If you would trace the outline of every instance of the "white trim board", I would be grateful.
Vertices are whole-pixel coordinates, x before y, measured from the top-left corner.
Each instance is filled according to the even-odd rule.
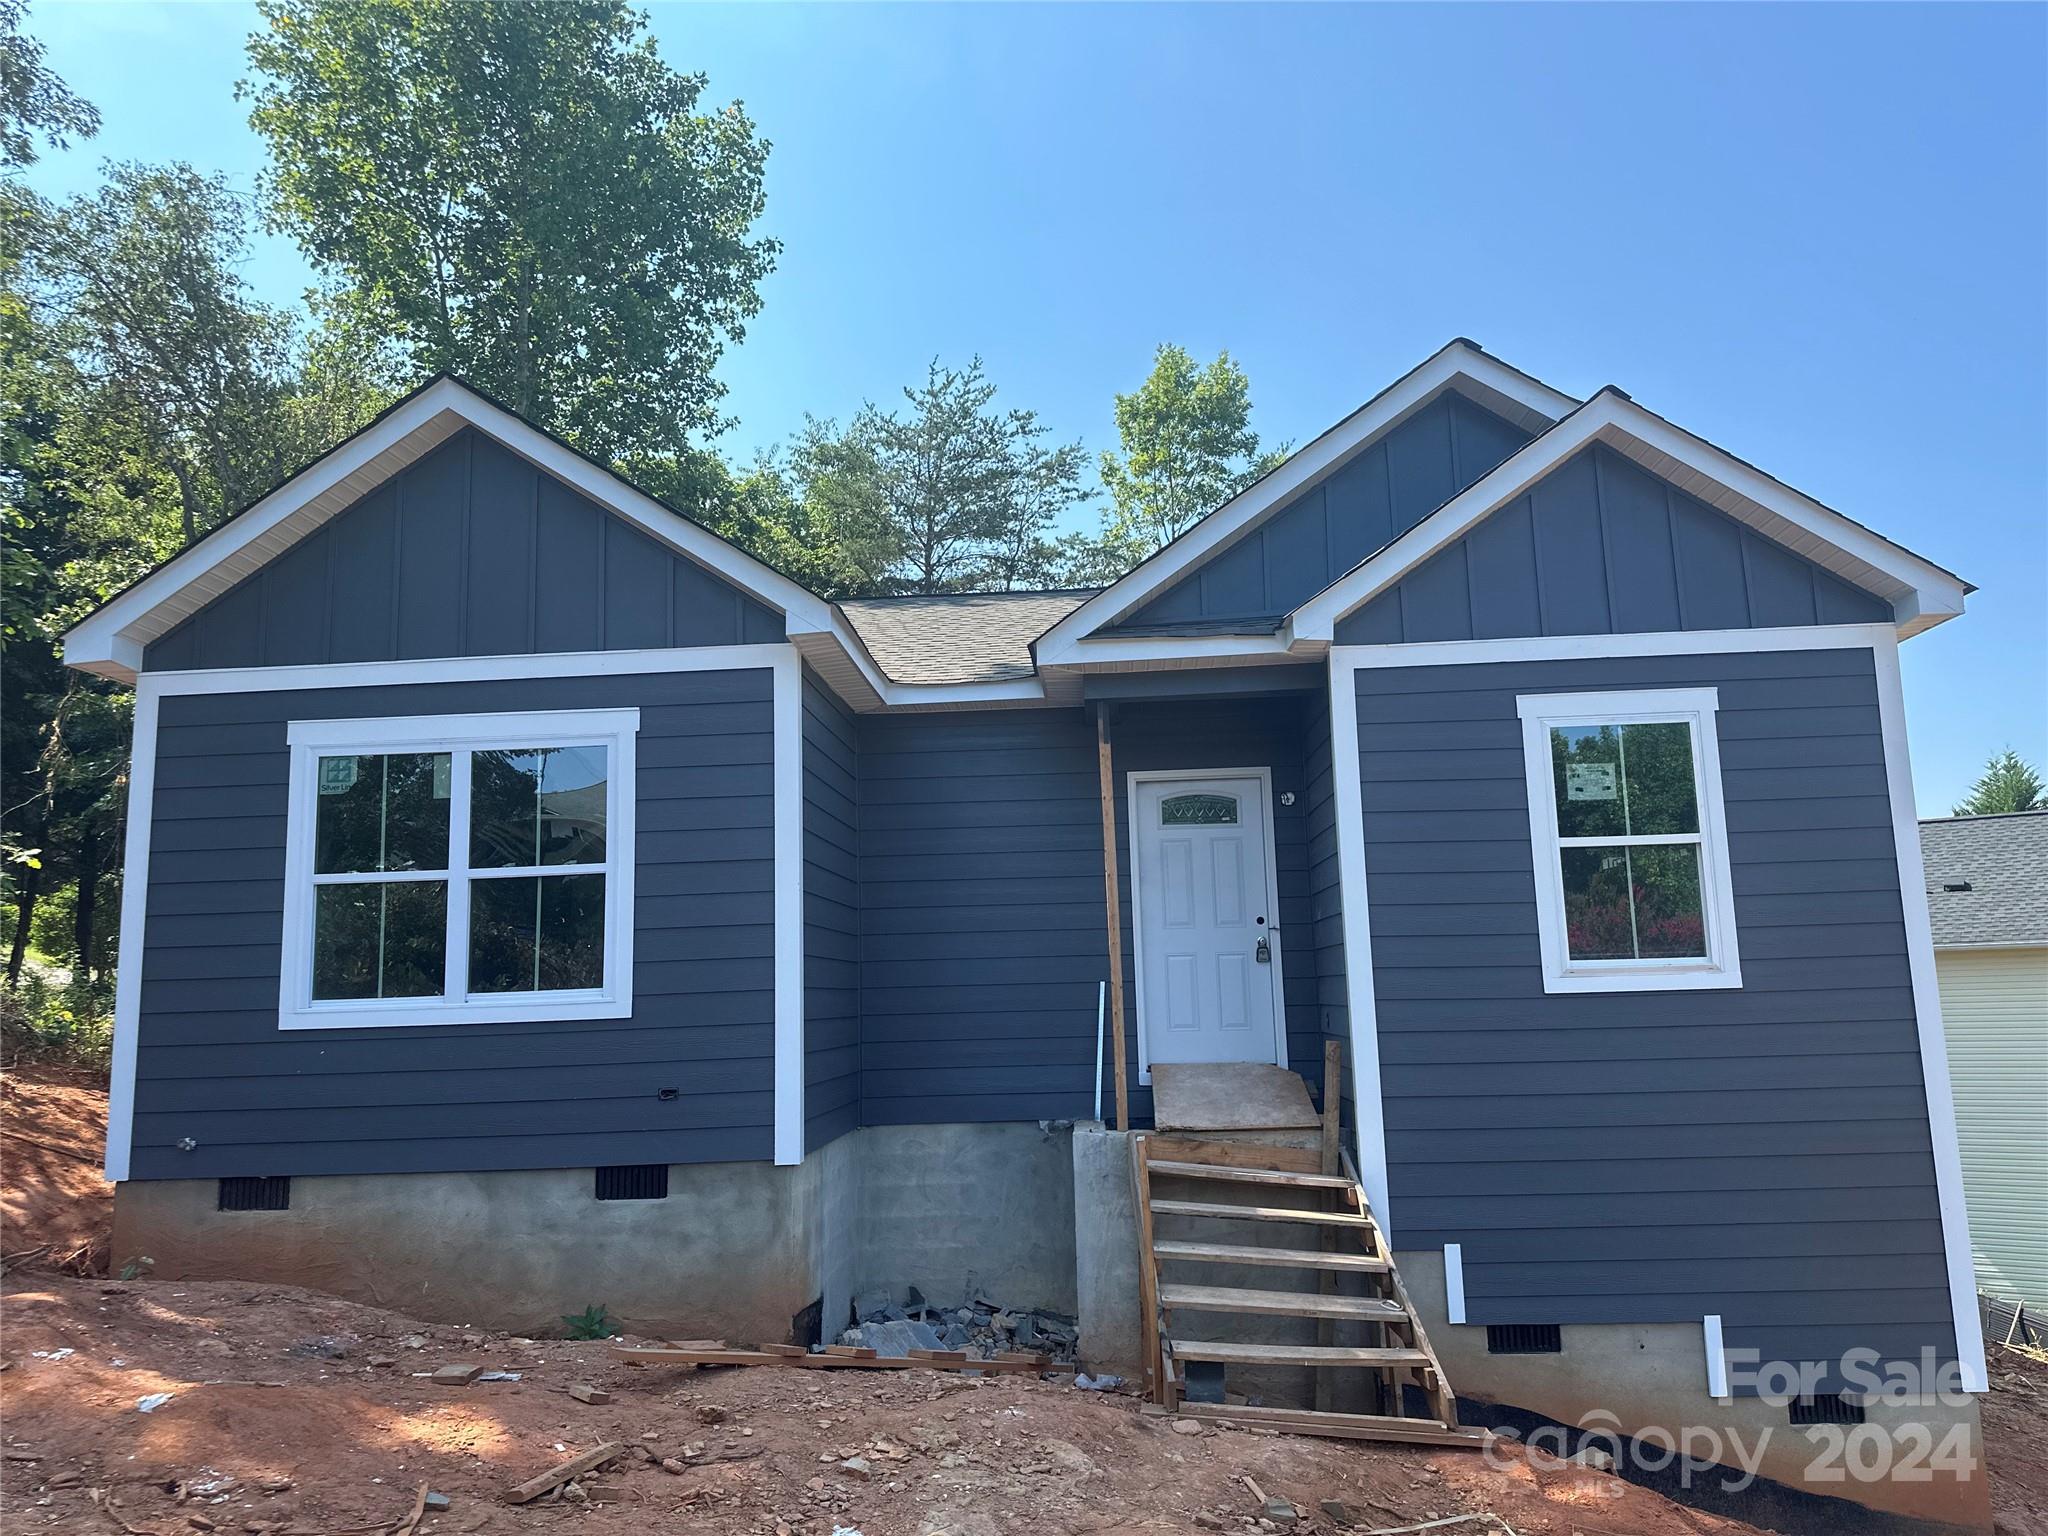
[[[1129,770],[1126,774],[1126,835],[1129,842],[1133,979],[1136,1007],[1140,1086],[1151,1083],[1148,1031],[1144,1006],[1144,967],[1139,949],[1142,942],[1142,882],[1139,877],[1138,829],[1136,820],[1137,790],[1140,783],[1249,778],[1260,781],[1264,814],[1267,920],[1265,935],[1271,948],[1270,981],[1273,995],[1274,1065],[1289,1067],[1283,971],[1283,945],[1278,917],[1276,817],[1270,768]]]
[[[1948,1283],[1963,1389],[1973,1393],[1987,1392],[1988,1377],[1965,1201],[1957,1125],[1937,979],[1922,847],[1914,795],[1897,640],[1887,635],[1873,647],[1886,770],[1922,1073],[1933,1153]]]
[[[1104,625],[1117,621],[1280,507],[1315,480],[1341,466],[1446,389],[1455,387],[1496,412],[1513,416],[1532,429],[1553,423],[1577,406],[1577,402],[1460,339],[1452,341],[1341,422],[1293,454],[1285,462],[1046,631],[1034,649],[1040,666],[1064,665],[1082,658],[1070,653],[1077,643]]]
[[[678,670],[734,670],[765,666],[772,669],[776,773],[774,785],[775,1161],[786,1166],[804,1160],[804,944],[803,923],[801,665],[792,647],[781,645],[369,663],[346,667],[255,668],[220,672],[146,673],[137,679],[120,915],[105,1161],[106,1178],[117,1183],[130,1178],[155,772],[162,698],[177,695],[492,680],[508,677],[590,676]]]
[[[1579,451],[1598,441],[1637,460],[1667,481],[1833,573],[1891,602],[1900,634],[1910,635],[1962,612],[1968,583],[1665,421],[1616,391],[1604,390],[1293,612],[1288,632],[1295,640],[1332,641],[1335,624],[1525,492]]]

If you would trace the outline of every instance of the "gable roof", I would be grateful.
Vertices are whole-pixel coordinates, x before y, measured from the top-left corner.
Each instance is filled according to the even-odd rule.
[[[842,600],[837,604],[889,680],[900,684],[949,685],[1028,679],[1036,673],[1029,646],[1039,633],[1094,594],[1095,588],[1057,591],[924,595]]]
[[[1920,831],[1933,938],[1936,946],[2048,946],[2048,810],[1999,815],[1943,818],[1922,821]]]
[[[1035,649],[1040,665],[1059,663],[1076,642],[1130,614],[1288,504],[1295,495],[1362,452],[1447,390],[1456,390],[1511,423],[1535,434],[1547,429],[1579,403],[1487,353],[1475,343],[1458,337],[1221,506],[1043,633]]]

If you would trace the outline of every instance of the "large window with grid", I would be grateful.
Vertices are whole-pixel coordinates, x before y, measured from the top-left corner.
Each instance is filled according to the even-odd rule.
[[[631,1012],[633,783],[637,710],[588,711],[294,722],[287,733],[291,751],[281,1023],[287,1029],[624,1017]]]
[[[1517,701],[1523,732],[1544,984],[1548,992],[1627,991],[1738,987],[1740,978],[1716,732],[1717,691],[1710,688],[1522,696]]]

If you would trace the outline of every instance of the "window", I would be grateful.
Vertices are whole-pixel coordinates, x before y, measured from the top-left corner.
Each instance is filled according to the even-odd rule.
[[[1516,703],[1522,720],[1545,990],[1552,993],[1738,987],[1740,982],[1714,719],[1718,697],[1712,688],[1655,691],[1522,696]]]
[[[637,710],[294,722],[287,733],[292,752],[281,1024],[289,1028],[623,1017],[630,1013],[633,773]]]
[[[1239,820],[1238,800],[1234,795],[1189,793],[1166,797],[1161,801],[1160,820],[1163,827],[1202,825],[1237,825]]]

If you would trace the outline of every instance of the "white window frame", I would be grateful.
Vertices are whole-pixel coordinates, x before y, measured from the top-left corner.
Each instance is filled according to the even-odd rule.
[[[629,1018],[632,1008],[635,755],[639,710],[621,709],[295,721],[288,724],[290,763],[280,1013],[280,1029],[316,1029]],[[470,756],[474,751],[598,745],[607,749],[604,982],[598,989],[465,995],[468,971]],[[374,755],[393,753],[450,753],[450,869],[417,872],[447,883],[447,992],[439,998],[313,1000],[312,983],[318,759],[339,754]]]
[[[1546,993],[1640,992],[1740,988],[1741,980],[1716,725],[1718,689],[1696,688],[1519,695],[1516,702],[1522,728],[1544,988]],[[1570,960],[1567,947],[1561,849],[1568,844],[1559,836],[1550,733],[1552,726],[1653,724],[1682,723],[1690,727],[1698,811],[1705,959]],[[1599,837],[1569,841],[1629,846],[1691,844],[1693,835]]]

